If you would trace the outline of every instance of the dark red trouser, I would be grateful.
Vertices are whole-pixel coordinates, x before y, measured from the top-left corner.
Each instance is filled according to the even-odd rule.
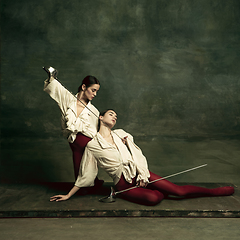
[[[234,193],[234,187],[221,187],[213,189],[210,189],[196,186],[188,185],[181,186],[174,184],[167,180],[161,180],[150,184],[145,188],[137,188],[121,193],[120,197],[126,200],[139,204],[152,206],[158,204],[163,199],[169,195],[178,196],[188,197],[197,196],[221,196],[230,195]],[[116,190],[118,191],[129,188],[136,185],[136,178],[134,178],[131,184],[126,181],[122,175],[121,178],[116,185]],[[161,178],[161,177],[151,172],[150,171],[150,176],[149,181],[152,181]]]

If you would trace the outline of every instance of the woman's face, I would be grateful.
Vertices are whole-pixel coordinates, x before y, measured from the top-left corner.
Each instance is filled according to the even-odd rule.
[[[99,91],[100,87],[100,85],[98,84],[94,84],[92,85],[87,88],[85,87],[87,86],[83,85],[83,91],[84,97],[90,101],[96,96],[98,91]]]
[[[117,115],[113,110],[109,110],[103,115],[105,116],[100,116],[100,119],[111,128],[115,126],[117,119]]]

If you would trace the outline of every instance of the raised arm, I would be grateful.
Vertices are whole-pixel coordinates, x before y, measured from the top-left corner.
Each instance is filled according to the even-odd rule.
[[[50,79],[45,80],[43,90],[50,95],[51,98],[55,100],[58,104],[61,110],[64,112],[67,110],[67,107],[71,101],[75,100],[75,99],[73,95],[57,80],[52,77],[50,77]]]

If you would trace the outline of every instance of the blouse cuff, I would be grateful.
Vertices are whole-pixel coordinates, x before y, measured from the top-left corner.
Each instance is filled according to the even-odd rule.
[[[136,181],[138,182],[142,180],[144,183],[148,183],[149,181],[148,177],[146,176],[144,176],[140,174],[137,176],[137,180]]]

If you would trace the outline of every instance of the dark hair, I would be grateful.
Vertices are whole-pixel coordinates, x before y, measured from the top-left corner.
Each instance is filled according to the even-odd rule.
[[[85,84],[87,88],[94,84],[99,84],[100,86],[100,82],[99,81],[96,77],[89,75],[87,76],[82,80],[82,84],[79,86],[78,91],[78,92],[82,91],[82,85]]]
[[[102,116],[104,116],[107,112],[111,110],[115,112],[113,109],[109,109],[102,111],[99,113],[99,117]],[[101,120],[99,119],[98,119],[98,125],[97,130],[98,132],[100,128],[100,124]]]

